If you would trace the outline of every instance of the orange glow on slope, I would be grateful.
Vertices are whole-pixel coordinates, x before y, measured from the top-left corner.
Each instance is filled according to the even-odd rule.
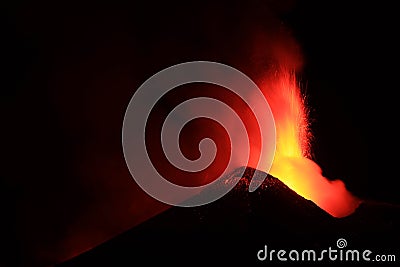
[[[270,174],[278,178],[293,190],[303,197],[312,201],[334,217],[343,217],[352,213],[358,206],[360,201],[346,190],[344,183],[340,180],[330,181],[323,176],[320,167],[310,159],[310,141],[311,135],[309,129],[308,112],[302,95],[296,81],[295,75],[288,70],[284,69],[280,69],[262,82],[261,87],[268,101],[275,119],[277,143],[276,144],[276,152]]]

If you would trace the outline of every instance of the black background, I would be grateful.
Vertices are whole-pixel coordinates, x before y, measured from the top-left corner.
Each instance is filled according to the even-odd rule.
[[[44,240],[53,240],[66,219],[85,211],[81,203],[86,203],[88,196],[87,180],[94,179],[86,176],[80,161],[83,152],[88,157],[101,153],[114,155],[118,162],[124,162],[121,158],[120,131],[125,108],[135,88],[157,71],[174,64],[192,60],[210,60],[225,63],[246,71],[245,51],[248,47],[243,33],[250,29],[282,24],[290,30],[302,49],[304,66],[299,78],[306,88],[312,121],[314,159],[322,168],[326,177],[342,179],[351,191],[359,197],[380,201],[400,203],[395,184],[395,177],[386,175],[379,177],[379,182],[368,173],[370,161],[367,140],[372,128],[376,128],[372,114],[371,96],[379,93],[379,89],[368,87],[368,70],[375,70],[375,75],[384,78],[375,55],[389,48],[375,34],[379,24],[375,16],[367,15],[362,6],[336,2],[314,1],[297,2],[291,1],[259,1],[241,2],[237,1],[178,3],[165,2],[129,3],[60,3],[56,2],[16,2],[4,8],[3,55],[4,77],[1,91],[2,143],[3,166],[1,178],[2,242],[5,263],[11,263],[29,254],[24,245],[30,234],[23,229],[36,229]],[[96,150],[81,149],[93,142],[102,145]],[[26,219],[32,216],[43,218],[30,222]],[[92,121],[104,126],[98,128],[92,126]],[[30,223],[34,226],[29,228],[24,226]],[[52,211],[64,209],[62,213]],[[39,226],[43,222],[48,226]]]

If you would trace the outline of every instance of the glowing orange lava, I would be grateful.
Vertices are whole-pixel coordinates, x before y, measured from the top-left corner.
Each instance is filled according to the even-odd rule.
[[[334,217],[343,217],[352,213],[360,204],[359,200],[346,190],[344,183],[340,180],[330,181],[323,176],[320,167],[310,159],[310,141],[311,135],[309,129],[308,111],[303,97],[296,81],[295,74],[286,69],[280,68],[267,78],[262,81],[261,86],[270,106],[275,119],[277,143],[276,144],[276,152],[270,174],[278,178],[293,190],[303,197],[312,201]]]

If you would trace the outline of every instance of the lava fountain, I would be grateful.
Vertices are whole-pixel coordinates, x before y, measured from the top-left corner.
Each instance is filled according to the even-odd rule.
[[[360,204],[360,200],[347,191],[344,183],[340,180],[330,180],[324,177],[321,169],[311,158],[311,142],[312,135],[309,128],[309,113],[305,103],[305,98],[302,94],[296,79],[294,71],[282,67],[278,67],[261,81],[260,87],[269,103],[271,109],[274,116],[276,129],[276,150],[274,160],[269,173],[278,178],[293,190],[303,197],[312,201],[334,217],[344,217],[352,213]]]

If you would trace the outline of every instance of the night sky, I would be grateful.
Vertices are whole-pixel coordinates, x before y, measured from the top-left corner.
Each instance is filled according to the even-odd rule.
[[[74,250],[74,244],[98,243],[137,224],[155,213],[150,210],[134,215],[138,204],[131,203],[133,194],[143,198],[142,207],[148,205],[162,211],[166,206],[146,197],[134,184],[123,159],[121,140],[121,129],[124,112],[135,89],[154,73],[174,64],[196,60],[216,61],[236,67],[252,77],[255,66],[252,61],[249,38],[260,32],[272,32],[283,26],[296,40],[302,52],[303,68],[298,75],[306,91],[312,124],[314,160],[321,166],[326,177],[343,180],[350,191],[362,198],[388,202],[400,203],[393,176],[379,177],[379,183],[368,173],[370,159],[367,144],[371,123],[370,91],[365,86],[366,70],[375,65],[373,59],[365,51],[372,54],[384,46],[380,43],[369,40],[371,29],[368,25],[372,17],[363,16],[360,7],[322,1],[297,2],[293,1],[223,1],[216,3],[212,1],[182,4],[164,3],[79,3],[50,1],[46,2],[17,2],[4,8],[5,30],[2,34],[4,75],[1,94],[2,142],[1,207],[1,260],[7,265],[35,263],[39,265],[50,264],[80,252],[81,247]],[[64,255],[56,251],[68,251]]]

